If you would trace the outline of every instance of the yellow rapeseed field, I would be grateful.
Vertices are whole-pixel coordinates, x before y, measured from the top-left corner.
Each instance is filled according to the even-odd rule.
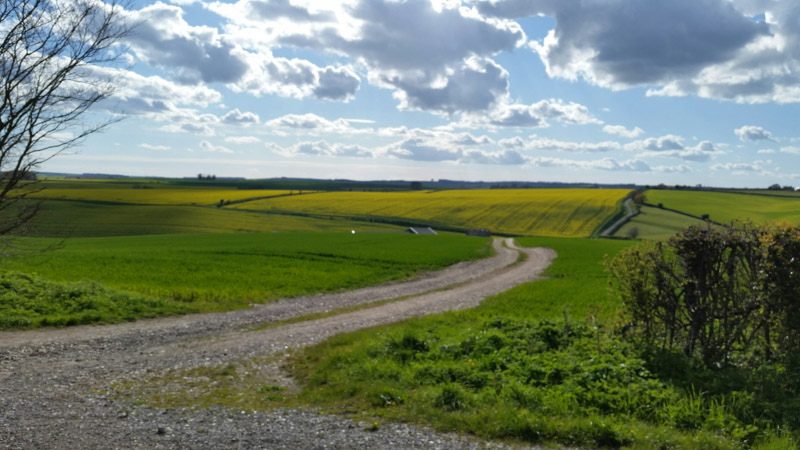
[[[469,190],[390,192],[337,192],[317,193],[258,200],[231,205],[232,208],[267,211],[279,211],[358,218],[377,218],[385,220],[412,220],[434,225],[464,228],[489,228],[492,232],[522,235],[577,237],[587,236],[616,210],[616,203],[630,191],[617,189],[530,189],[504,190]]]
[[[218,204],[220,200],[229,201],[236,201],[253,198],[271,197],[289,194],[289,190],[249,190],[206,188],[164,188],[144,189],[96,188],[92,189],[82,188],[47,188],[33,196],[41,198],[136,204],[165,205],[207,205]]]

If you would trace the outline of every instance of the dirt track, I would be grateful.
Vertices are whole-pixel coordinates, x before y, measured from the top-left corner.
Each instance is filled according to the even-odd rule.
[[[493,244],[498,255],[477,262],[461,263],[418,279],[342,293],[292,299],[235,312],[149,320],[116,325],[22,332],[0,332],[0,448],[218,448],[222,447],[305,448],[365,448],[388,445],[402,448],[465,447],[474,443],[400,425],[386,426],[377,433],[365,432],[348,420],[300,411],[263,412],[245,414],[219,408],[200,410],[161,410],[122,404],[105,394],[107,387],[116,381],[147,377],[168,370],[220,365],[256,357],[262,357],[313,344],[336,334],[443,311],[476,307],[484,298],[536,279],[556,255],[550,249],[515,249],[510,239],[504,248],[498,238]],[[404,299],[357,311],[250,332],[253,326],[309,314],[400,297]],[[277,366],[263,368],[279,378]],[[518,263],[519,250],[527,253],[527,259]]]

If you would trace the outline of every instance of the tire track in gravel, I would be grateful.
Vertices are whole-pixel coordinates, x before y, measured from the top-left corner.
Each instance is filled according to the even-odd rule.
[[[466,309],[476,306],[485,298],[522,283],[536,280],[556,255],[550,249],[516,249],[512,240],[495,239],[493,244],[497,255],[483,260],[458,264],[415,280],[361,289],[355,291],[286,300],[241,311],[150,320],[117,325],[0,333],[0,448],[126,448],[231,446],[229,439],[240,439],[258,446],[268,442],[280,449],[280,442],[298,442],[297,429],[291,423],[273,430],[268,438],[258,434],[259,427],[251,428],[251,420],[274,423],[281,413],[264,411],[230,425],[230,411],[215,409],[183,411],[165,410],[159,415],[144,407],[121,404],[103,391],[116,381],[148,378],[165,370],[213,366],[281,353],[291,349],[315,344],[337,334],[448,310]],[[404,299],[347,313],[254,331],[243,330],[257,324],[399,297]],[[328,426],[350,427],[354,436],[362,433],[349,419],[320,416],[298,411],[298,420],[322,421]],[[196,422],[223,423],[228,426],[198,434]],[[323,441],[307,447],[348,448],[352,441],[345,440],[340,444]],[[135,419],[126,412],[122,418],[119,410],[132,408],[137,411]],[[420,447],[432,436],[423,430]],[[415,438],[402,444],[411,448],[417,446]],[[517,263],[519,252],[525,252],[527,258]],[[167,434],[167,430],[180,429],[181,433]],[[466,445],[460,441],[453,448]],[[165,423],[173,428],[158,426]]]

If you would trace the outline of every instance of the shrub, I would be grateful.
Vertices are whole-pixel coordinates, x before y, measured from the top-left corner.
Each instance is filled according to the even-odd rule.
[[[715,227],[708,224],[690,227],[665,242],[649,242],[623,250],[607,264],[611,277],[611,289],[622,299],[629,321],[627,330],[635,339],[649,347],[666,349],[681,348],[685,355],[699,357],[708,368],[748,362],[756,365],[793,354],[800,345],[795,338],[800,329],[800,231],[797,227],[786,225],[769,225],[757,226],[747,223],[733,223],[726,227]]]

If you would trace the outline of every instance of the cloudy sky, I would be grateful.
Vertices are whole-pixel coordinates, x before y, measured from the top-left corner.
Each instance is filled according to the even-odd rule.
[[[214,1],[173,0],[166,2],[135,1],[125,15],[138,25],[126,42],[119,66],[109,70],[117,87],[114,97],[97,106],[99,112],[125,113],[126,119],[86,141],[77,154],[59,156],[43,166],[42,170],[184,177],[201,173],[252,178],[291,177],[428,180],[435,179],[661,183],[735,186],[800,185],[800,2],[785,0],[580,0],[264,0]]]

